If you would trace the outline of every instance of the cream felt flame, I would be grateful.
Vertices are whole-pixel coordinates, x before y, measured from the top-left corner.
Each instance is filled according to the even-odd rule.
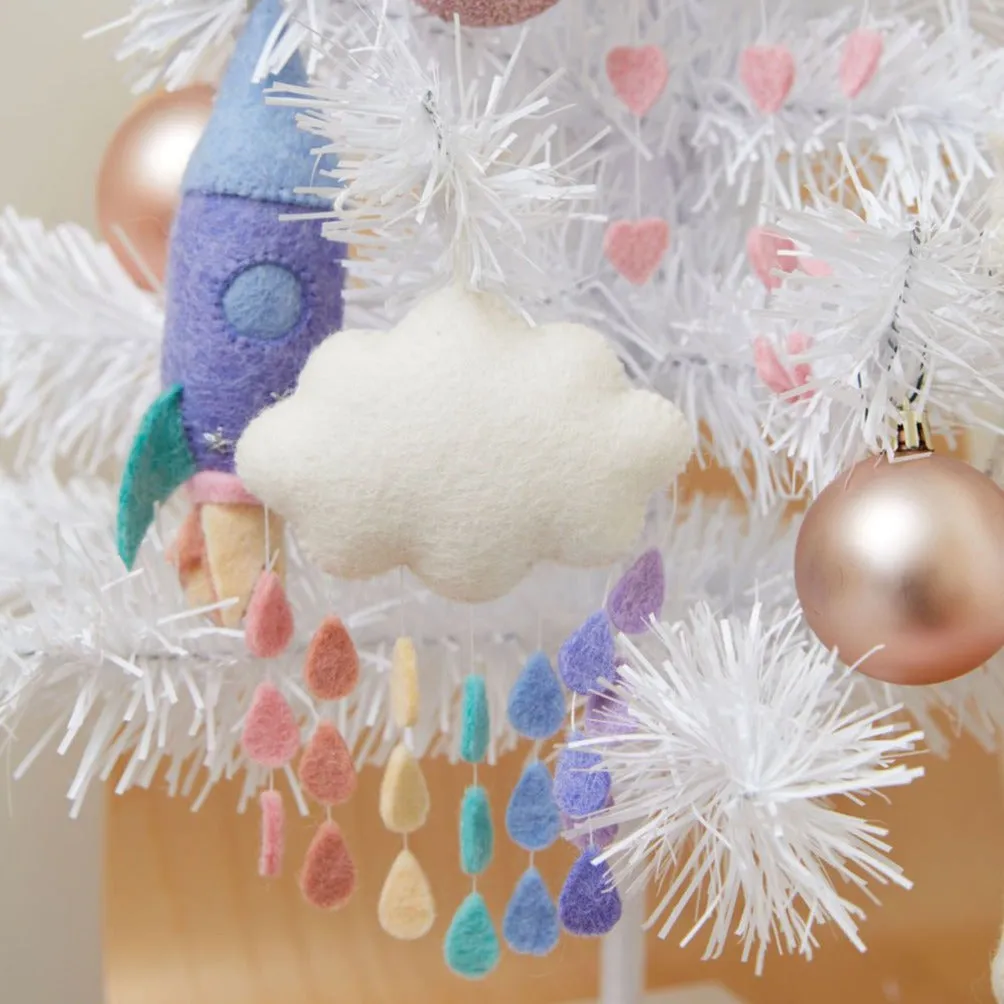
[[[308,553],[329,573],[348,579],[369,578],[404,564],[438,594],[466,602],[485,602],[508,593],[540,561],[583,567],[607,565],[622,556],[639,537],[652,493],[667,488],[690,456],[692,439],[681,414],[665,397],[633,388],[609,343],[593,330],[571,323],[531,327],[494,296],[451,287],[428,297],[390,332],[346,331],[329,337],[308,360],[295,393],[254,419],[237,446],[237,470],[249,489],[292,523]]]

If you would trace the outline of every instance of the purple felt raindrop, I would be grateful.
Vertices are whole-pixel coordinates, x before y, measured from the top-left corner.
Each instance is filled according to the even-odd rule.
[[[588,736],[603,736],[618,735],[634,731],[634,725],[626,704],[607,687],[603,688],[587,696],[584,729]],[[619,676],[615,676],[613,684],[619,683]]]
[[[640,556],[613,588],[607,600],[607,612],[612,623],[618,630],[627,634],[640,634],[646,632],[651,616],[660,614],[665,596],[665,571],[661,553],[655,549],[650,549]]]
[[[620,920],[622,912],[622,903],[607,863],[594,864],[598,852],[594,849],[586,849],[569,872],[559,898],[559,914],[562,924],[569,933],[582,937],[602,936],[610,932]]]
[[[583,819],[601,810],[607,803],[611,789],[611,777],[608,771],[600,767],[601,756],[589,749],[573,749],[565,747],[560,753],[555,773],[553,793],[556,803],[565,814],[575,819]],[[567,741],[571,743],[584,739],[583,733],[572,733]]]
[[[608,618],[603,610],[590,616],[581,627],[566,640],[559,651],[558,666],[561,678],[569,688],[578,694],[585,696],[599,688],[602,680],[611,681],[615,673],[615,645]]]
[[[562,812],[561,822],[563,834],[566,840],[581,850],[585,850],[591,847],[599,850],[606,849],[616,838],[620,829],[616,823],[594,827],[585,832],[579,832],[573,837],[570,832],[577,830],[584,821],[575,819]],[[611,808],[614,803],[611,795],[604,806],[604,810]]]

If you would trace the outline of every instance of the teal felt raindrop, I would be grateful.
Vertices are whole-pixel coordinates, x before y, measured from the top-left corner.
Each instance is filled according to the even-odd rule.
[[[486,790],[478,784],[467,788],[464,795],[461,808],[460,831],[461,866],[464,873],[468,875],[479,875],[488,867],[493,857],[494,843],[494,832],[489,801]]]
[[[478,892],[471,892],[463,902],[454,916],[446,935],[444,945],[444,957],[449,968],[458,975],[473,980],[484,978],[497,966],[500,956],[500,944],[483,897]]]
[[[460,756],[464,761],[474,764],[483,761],[487,752],[490,730],[489,713],[485,680],[482,676],[472,675],[465,680],[462,709],[460,748]]]
[[[511,839],[521,847],[529,851],[541,851],[552,845],[559,837],[561,830],[560,812],[554,798],[552,778],[546,765],[538,762],[527,767],[513,791],[506,811],[506,828]]]
[[[555,947],[559,938],[559,920],[557,908],[542,877],[536,868],[531,867],[522,876],[508,904],[503,923],[503,934],[506,942],[512,950],[520,954],[546,957]]]
[[[510,692],[508,703],[508,717],[513,728],[522,736],[536,740],[545,740],[555,735],[560,729],[566,714],[565,694],[548,657],[542,652],[538,652],[529,659],[523,671]]]

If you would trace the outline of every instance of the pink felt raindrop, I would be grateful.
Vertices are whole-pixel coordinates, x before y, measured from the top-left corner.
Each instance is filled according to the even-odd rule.
[[[665,88],[669,78],[669,67],[661,49],[653,45],[635,47],[622,46],[611,49],[606,56],[606,72],[614,91],[627,108],[636,116],[641,117],[648,113],[658,100]]]
[[[355,793],[358,778],[351,753],[340,731],[331,722],[321,721],[305,749],[299,765],[298,774],[302,788],[312,799],[325,806],[339,805],[347,801]]]
[[[281,794],[273,789],[262,792],[259,798],[261,818],[261,837],[259,863],[259,875],[264,878],[273,878],[279,876],[281,872],[285,846],[285,816],[283,800]]]
[[[324,619],[314,635],[308,649],[304,669],[305,682],[312,694],[320,700],[332,701],[348,697],[356,687],[359,677],[359,660],[357,650],[343,622],[337,617],[329,616]]]
[[[274,571],[267,571],[262,573],[255,585],[245,617],[245,637],[248,650],[258,658],[274,658],[283,653],[293,637],[294,625],[293,614],[282,581]]]
[[[839,69],[839,78],[841,89],[845,96],[850,99],[856,98],[873,78],[878,68],[884,50],[884,39],[880,32],[861,28],[850,33],[844,44]]]
[[[741,53],[739,71],[741,81],[755,104],[764,114],[775,114],[782,108],[793,87],[796,73],[794,56],[786,46],[750,46]]]
[[[658,218],[648,218],[635,221],[615,221],[608,226],[604,239],[604,251],[607,258],[620,275],[635,285],[644,285],[652,276],[661,263],[668,248],[670,231],[666,221]]]
[[[301,892],[308,902],[321,909],[336,909],[344,905],[352,896],[356,883],[356,869],[350,853],[340,829],[337,824],[330,820],[322,823],[309,846],[300,877]]]
[[[756,274],[768,289],[778,289],[783,283],[777,272],[791,273],[798,267],[799,261],[795,255],[781,252],[794,252],[796,246],[791,239],[772,232],[763,227],[754,227],[748,233],[746,243],[747,256],[751,266]]]
[[[254,762],[271,769],[281,768],[290,762],[300,745],[300,733],[298,724],[291,708],[286,700],[272,683],[262,683],[256,690],[245,720],[242,736],[242,747],[247,756]]]

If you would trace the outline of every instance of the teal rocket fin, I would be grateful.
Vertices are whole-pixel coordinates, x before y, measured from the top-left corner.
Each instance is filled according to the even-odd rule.
[[[188,443],[181,415],[182,386],[174,385],[160,396],[145,414],[131,449],[122,478],[119,497],[117,537],[118,552],[128,568],[132,568],[141,544],[154,517],[155,505],[165,501],[196,472],[195,461]]]

